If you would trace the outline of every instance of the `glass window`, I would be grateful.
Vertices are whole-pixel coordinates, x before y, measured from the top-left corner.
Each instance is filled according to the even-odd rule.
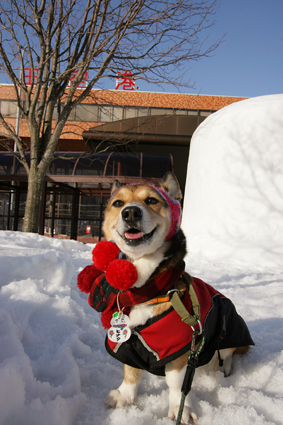
[[[200,116],[202,116],[206,117],[210,115],[211,113],[211,111],[200,111]]]
[[[121,107],[115,107],[117,106],[113,107],[113,121],[122,120],[123,118],[123,108]]]
[[[137,116],[137,108],[131,107],[125,107],[124,110],[124,118],[128,119],[129,118],[133,118]]]
[[[187,113],[188,111],[188,115],[195,116],[199,115],[198,114],[198,110],[188,110]]]
[[[169,108],[150,108],[150,115],[158,115],[173,114],[173,109]]]
[[[17,104],[16,102],[8,101],[1,101],[1,112],[3,116],[7,117],[16,118],[17,114]]]
[[[72,206],[73,196],[64,194],[58,193],[56,197],[55,208],[55,217],[62,218],[60,219],[67,218],[71,218],[72,216]]]
[[[0,217],[0,230],[8,230],[8,218],[6,215],[5,217],[1,216]]]
[[[87,104],[81,104],[76,107],[75,112],[75,120],[77,121],[94,122],[98,121],[98,107],[97,105]]]
[[[113,106],[107,106],[101,105],[99,108],[99,121],[104,122],[108,122],[112,121],[113,115]]]
[[[175,112],[176,115],[187,115],[187,113],[188,111],[184,109],[176,109]]]
[[[146,107],[138,107],[137,110],[137,115],[138,117],[147,116],[148,114],[148,108]]]
[[[65,239],[70,239],[71,231],[71,220],[59,219],[55,219],[53,225],[54,223],[53,232],[53,237],[57,237]],[[52,236],[52,220],[50,219],[45,219],[44,224],[44,235],[47,236]]]
[[[100,214],[100,210],[101,196],[97,196],[90,194],[82,194],[80,198],[79,210],[78,214],[79,218],[82,218],[86,220],[92,220],[96,219],[99,220]]]
[[[25,192],[20,192],[19,203],[19,208],[18,215],[22,217],[24,216],[26,203],[27,193]],[[18,229],[19,231],[19,228]]]
[[[0,214],[1,216],[5,215],[4,216],[9,214],[9,208],[10,198],[10,194],[6,192],[7,193],[1,192],[0,207]]]

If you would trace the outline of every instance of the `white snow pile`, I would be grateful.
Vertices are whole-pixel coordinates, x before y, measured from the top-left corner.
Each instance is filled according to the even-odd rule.
[[[192,138],[184,204],[183,225],[189,238],[189,251],[195,254],[199,253],[219,261],[219,256],[230,262],[231,257],[237,261],[273,267],[282,267],[283,247],[283,94],[255,98],[235,103],[217,112],[209,117],[198,127]]]
[[[198,175],[188,175],[197,184],[195,189],[189,181],[185,203],[184,228],[188,236],[190,252],[187,258],[187,271],[211,284],[231,299],[247,323],[256,345],[245,356],[236,356],[232,375],[226,378],[219,372],[207,368],[198,369],[193,383],[192,396],[200,425],[267,425],[283,423],[283,274],[278,258],[283,249],[283,238],[278,237],[282,227],[282,197],[280,198],[280,166],[282,175],[282,152],[276,144],[280,139],[277,134],[283,115],[279,118],[272,102],[277,102],[277,108],[282,107],[283,98],[274,96],[266,99],[260,108],[261,101],[256,99],[240,103],[246,113],[241,113],[241,107],[237,104],[217,113],[207,120],[196,133],[201,136],[199,147],[194,137],[190,166]],[[100,315],[88,306],[87,295],[79,292],[76,285],[77,275],[91,260],[92,246],[73,241],[53,239],[37,235],[6,231],[0,233],[0,425],[173,425],[167,417],[168,391],[165,380],[145,373],[141,383],[136,404],[128,408],[113,410],[104,408],[104,400],[110,390],[119,386],[123,376],[123,366],[107,354],[104,348],[105,333],[100,323]],[[248,130],[248,118],[259,114],[266,125],[259,128],[251,124],[249,139],[243,132],[238,140],[238,131]],[[265,147],[256,142],[255,152],[249,140],[261,140],[263,131],[266,139]],[[240,207],[239,203],[246,190],[246,202]],[[222,129],[232,136],[224,140]],[[237,239],[241,235],[241,245]],[[246,210],[250,210],[250,219]]]

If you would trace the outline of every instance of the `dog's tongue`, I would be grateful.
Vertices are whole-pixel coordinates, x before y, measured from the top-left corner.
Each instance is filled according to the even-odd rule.
[[[143,233],[141,232],[133,232],[135,233],[130,232],[126,232],[125,235],[126,238],[129,239],[133,239],[131,240],[138,239],[139,239],[143,237]]]

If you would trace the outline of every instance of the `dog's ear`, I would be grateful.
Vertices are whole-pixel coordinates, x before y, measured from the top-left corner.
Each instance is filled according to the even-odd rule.
[[[182,195],[178,180],[177,179],[175,175],[171,172],[167,172],[160,183],[160,188],[166,192],[171,198],[179,201],[182,199]]]
[[[115,180],[112,186],[111,191],[111,196],[122,186],[120,182],[117,180]]]

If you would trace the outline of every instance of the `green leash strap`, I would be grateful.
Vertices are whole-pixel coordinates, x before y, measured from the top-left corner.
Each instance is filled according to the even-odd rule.
[[[188,362],[186,371],[184,379],[181,390],[181,395],[182,393],[181,400],[179,410],[176,422],[176,425],[181,425],[181,423],[185,402],[186,397],[190,391],[195,372],[198,362],[198,357],[203,347],[205,340],[205,335],[203,334],[201,343],[195,353],[191,351],[188,357]],[[197,335],[198,335],[198,331],[195,331],[193,335],[192,346],[194,351],[194,342]]]
[[[188,276],[184,273],[181,278],[185,283],[189,292],[190,297],[193,311],[193,316],[188,312],[178,294],[178,290],[174,291],[172,296],[170,300],[172,305],[175,310],[179,315],[184,323],[192,327],[194,331],[193,334],[191,344],[191,349],[190,353],[188,357],[188,362],[185,375],[182,386],[181,391],[181,399],[176,425],[181,425],[181,423],[185,402],[186,397],[190,391],[195,372],[198,362],[198,357],[203,347],[205,341],[205,337],[202,331],[200,321],[200,308],[197,296],[192,285],[190,280]],[[197,336],[202,333],[202,340],[198,348],[195,353],[195,340]],[[194,330],[194,326],[198,324],[200,325],[200,330]]]

